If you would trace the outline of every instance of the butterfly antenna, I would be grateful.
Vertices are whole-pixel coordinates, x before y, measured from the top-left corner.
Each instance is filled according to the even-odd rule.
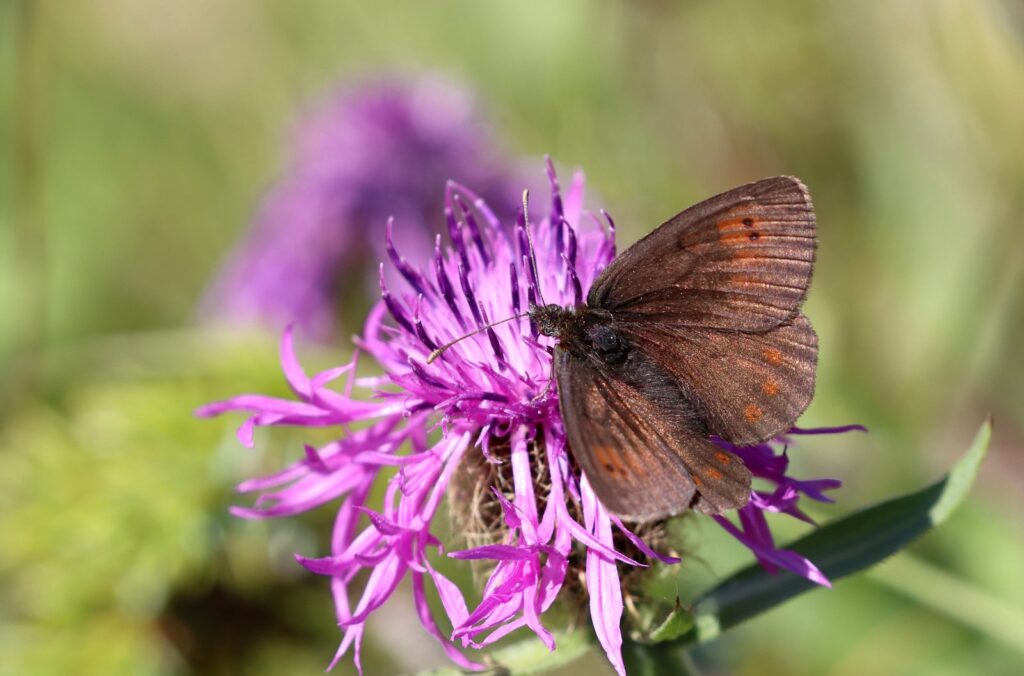
[[[533,239],[531,230],[529,226],[528,207],[528,190],[524,190],[522,198],[524,226],[526,233],[529,250],[530,263],[536,288],[538,302],[541,306],[545,305],[541,289],[540,280],[537,265]]]
[[[525,312],[517,314],[483,326],[448,343],[434,350],[427,358],[426,363],[430,364],[442,355],[446,351],[453,346],[464,340],[496,326],[521,318],[525,317],[529,314]]]

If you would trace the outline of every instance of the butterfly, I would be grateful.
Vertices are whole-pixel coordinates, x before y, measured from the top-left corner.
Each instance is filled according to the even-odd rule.
[[[745,505],[751,496],[751,473],[737,456],[714,442],[712,435],[737,446],[754,445],[788,430],[813,399],[818,339],[801,307],[809,285],[816,252],[816,221],[809,193],[800,179],[781,175],[744,185],[706,200],[676,215],[611,261],[593,283],[584,304],[574,308],[546,304],[530,308],[529,315],[541,333],[554,338],[553,369],[570,452],[605,508],[629,522],[656,520],[690,510],[716,515]]]

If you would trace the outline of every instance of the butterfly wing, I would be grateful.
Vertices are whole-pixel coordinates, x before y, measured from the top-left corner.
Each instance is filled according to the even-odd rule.
[[[632,344],[670,372],[677,382],[692,394],[691,401],[707,431],[737,445],[751,445],[785,432],[808,406],[814,394],[817,357],[817,338],[807,318],[799,313],[795,318],[771,330],[760,333],[729,332],[651,323],[622,323],[619,328]]]
[[[710,433],[736,444],[756,443],[786,430],[807,406],[813,393],[817,351],[817,337],[799,310],[810,281],[816,249],[816,224],[809,194],[802,183],[794,177],[775,177],[745,185],[707,200],[675,216],[614,260],[592,285],[586,303],[611,315],[610,326],[630,344],[628,363],[611,366],[586,349],[556,350],[556,376],[571,450],[603,503],[616,514],[633,519],[658,518],[690,508],[717,514],[748,503],[751,474],[737,458],[708,440]]]
[[[630,372],[644,375],[627,383],[598,360],[572,354],[559,346],[555,351],[555,368],[560,404],[571,451],[602,503],[613,513],[630,521],[647,521],[677,514],[691,507],[707,513],[719,513],[745,505],[750,498],[751,474],[737,457],[714,444],[701,433],[673,379],[638,351],[631,352]]]
[[[713,197],[678,214],[612,261],[590,288],[587,305],[610,310],[621,321],[656,321],[694,327],[744,331],[764,331],[795,317],[809,284],[816,250],[816,223],[809,194],[802,182],[794,177],[780,176],[751,183]]]

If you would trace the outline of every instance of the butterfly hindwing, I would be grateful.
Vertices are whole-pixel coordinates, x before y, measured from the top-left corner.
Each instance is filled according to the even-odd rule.
[[[691,394],[691,402],[709,432],[737,445],[748,445],[763,441],[786,431],[810,403],[814,392],[817,357],[817,338],[806,316],[799,314],[789,322],[763,333],[726,332],[650,323],[623,324],[621,329],[635,347],[666,368]]]
[[[695,421],[685,419],[688,413],[672,403],[680,401],[680,395],[670,376],[661,372],[638,351],[630,356],[641,363],[626,365],[630,373],[642,372],[645,376],[641,382],[626,382],[600,361],[572,354],[562,348],[555,348],[555,368],[560,402],[571,452],[603,504],[616,515],[631,521],[645,521],[677,514],[691,507],[710,513],[718,513],[745,505],[749,498],[751,475],[738,458],[715,445],[697,430]]]
[[[608,309],[621,320],[652,321],[724,330],[762,331],[791,319],[799,309],[810,280],[816,248],[814,211],[806,187],[796,177],[780,176],[751,183],[713,197],[678,214],[616,258],[594,283],[587,297],[588,306]]]

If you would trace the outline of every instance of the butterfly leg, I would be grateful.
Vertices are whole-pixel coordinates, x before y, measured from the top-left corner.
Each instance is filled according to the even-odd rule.
[[[555,380],[555,368],[554,361],[552,361],[551,368],[548,381],[542,391],[536,395],[531,399],[531,403],[536,403],[546,398]],[[552,354],[554,353],[553,347],[547,347],[548,351]]]

